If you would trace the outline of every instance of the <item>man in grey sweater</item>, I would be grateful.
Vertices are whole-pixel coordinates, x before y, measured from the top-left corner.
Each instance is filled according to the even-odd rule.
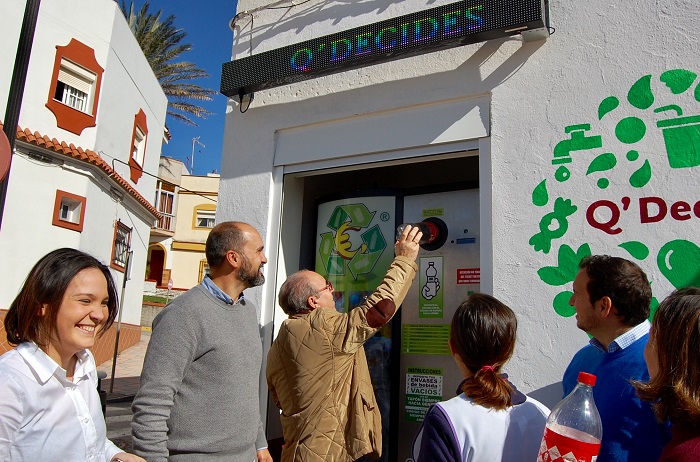
[[[139,390],[132,404],[133,417],[132,432],[135,452],[150,462],[179,461],[213,462],[217,461],[248,462],[272,462],[259,414],[259,381],[262,357],[262,348],[255,305],[244,299],[243,289],[263,284],[262,266],[267,262],[261,237],[251,225],[239,222],[224,222],[212,229],[206,243],[206,255],[211,272],[201,283],[174,300],[154,319],[152,334],[146,354]]]

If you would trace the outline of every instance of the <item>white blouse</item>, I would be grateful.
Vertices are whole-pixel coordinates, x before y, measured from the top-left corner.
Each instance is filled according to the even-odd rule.
[[[124,452],[106,438],[106,426],[97,389],[97,374],[94,358],[88,350],[79,351],[72,382],[66,379],[66,371],[61,367],[32,342],[24,342],[15,349],[0,356],[0,461],[48,462],[53,461],[90,461],[109,462],[117,453]]]

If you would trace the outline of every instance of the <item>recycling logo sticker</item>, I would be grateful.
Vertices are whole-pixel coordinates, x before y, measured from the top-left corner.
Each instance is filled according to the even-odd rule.
[[[355,280],[362,274],[371,273],[387,246],[387,242],[378,224],[371,225],[376,212],[371,212],[364,203],[341,205],[335,207],[326,225],[331,231],[320,234],[319,252],[322,263],[328,276],[341,276],[346,275],[346,269]],[[384,216],[380,218],[386,221],[388,218]]]
[[[610,242],[626,252],[621,255],[635,261],[648,272],[654,265],[674,289],[690,285],[700,286],[700,250],[697,231],[700,227],[700,190],[697,179],[700,175],[700,82],[696,73],[685,69],[672,69],[655,76],[645,75],[632,84],[626,96],[607,96],[597,106],[597,120],[563,127],[565,137],[554,146],[551,160],[551,175],[541,180],[532,190],[531,201],[535,207],[538,231],[529,237],[528,243],[532,252],[544,254],[556,253],[556,266],[544,266],[536,270],[539,279],[547,285],[558,287],[573,283],[581,259],[592,254],[591,242]],[[569,317],[576,313],[569,303],[572,293],[564,289],[553,298],[552,305],[558,316]],[[577,229],[585,242],[572,246],[566,239],[571,231],[571,223],[584,223],[592,229]],[[659,302],[655,297],[652,301],[652,316]]]

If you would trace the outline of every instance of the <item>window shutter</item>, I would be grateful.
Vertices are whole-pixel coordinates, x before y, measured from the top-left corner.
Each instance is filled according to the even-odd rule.
[[[59,70],[58,80],[69,86],[70,86],[88,95],[91,93],[90,90],[95,79],[95,75],[78,66],[67,60],[62,60],[60,69]]]

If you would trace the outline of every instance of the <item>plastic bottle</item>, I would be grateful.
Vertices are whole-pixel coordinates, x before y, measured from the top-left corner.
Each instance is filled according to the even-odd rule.
[[[397,229],[396,239],[398,240],[403,231],[407,225],[414,227],[418,227],[422,233],[422,236],[419,242],[421,244],[431,243],[436,240],[440,232],[438,227],[433,223],[423,221],[418,223],[405,223],[398,226]]]
[[[554,407],[548,418],[537,461],[542,462],[560,461],[573,462],[595,462],[600,450],[602,435],[602,423],[594,401],[592,388],[596,381],[596,376],[585,372],[580,372],[578,376],[578,384],[568,396]]]

